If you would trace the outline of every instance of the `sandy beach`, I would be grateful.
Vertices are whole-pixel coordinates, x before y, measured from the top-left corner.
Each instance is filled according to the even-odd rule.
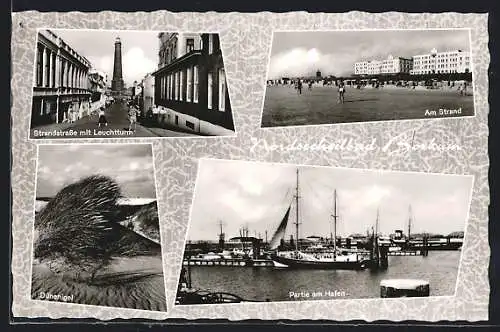
[[[104,270],[97,274],[92,284],[82,281],[77,281],[68,274],[63,275],[53,273],[45,264],[33,263],[32,284],[31,294],[33,299],[76,303],[83,304],[158,311],[167,311],[161,255],[153,256],[119,257],[113,259],[111,264]]]

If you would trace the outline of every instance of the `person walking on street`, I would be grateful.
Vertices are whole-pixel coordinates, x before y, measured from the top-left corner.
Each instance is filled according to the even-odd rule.
[[[101,125],[103,125],[107,126],[108,125],[107,120],[105,114],[104,108],[102,107],[100,107],[98,115],[99,115],[98,126],[100,129]]]
[[[132,126],[133,128],[134,133],[136,129],[137,117],[137,111],[134,106],[131,106],[129,110],[129,131],[132,131]]]

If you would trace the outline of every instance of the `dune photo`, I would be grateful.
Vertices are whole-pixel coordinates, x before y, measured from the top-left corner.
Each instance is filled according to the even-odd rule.
[[[77,146],[61,145],[40,146],[34,233],[32,283],[31,295],[33,299],[158,311],[166,311],[166,304],[161,249],[160,231],[152,165],[151,145],[144,144],[123,146],[103,145],[83,145]],[[86,161],[74,168],[60,159],[70,157],[75,154],[79,156],[70,160]],[[110,158],[122,163],[120,168],[112,166]],[[151,173],[138,182],[133,180],[146,172]],[[48,193],[59,187],[59,182],[64,185],[52,196]],[[154,198],[137,198],[137,194]],[[133,193],[136,199],[131,199]]]

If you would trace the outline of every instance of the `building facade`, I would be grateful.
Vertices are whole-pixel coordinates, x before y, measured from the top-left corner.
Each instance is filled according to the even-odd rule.
[[[102,72],[98,71],[94,69],[90,69],[88,76],[89,82],[89,87],[91,94],[91,112],[96,110],[101,107],[105,106],[106,98],[106,91],[108,79],[106,74]]]
[[[413,56],[413,68],[411,73],[415,75],[425,74],[456,73],[467,73],[472,72],[471,65],[470,52],[466,51],[458,50],[442,52],[438,52],[435,48],[430,53],[426,54]]]
[[[122,58],[121,45],[122,47],[121,41],[118,36],[115,41],[114,58],[113,75],[111,87],[112,91],[116,94],[120,94],[125,87],[122,75]]]
[[[34,126],[52,123],[59,123],[65,121],[69,115],[68,111],[76,111],[80,114],[86,114],[90,106],[91,93],[89,89],[88,74],[91,64],[86,58],[79,54],[59,37],[49,30],[40,30],[38,34],[35,58],[35,69],[33,87],[33,95],[31,125]]]
[[[196,133],[211,135],[223,135],[235,132],[223,61],[218,34],[159,33],[159,62],[158,69],[154,74],[154,99],[158,113],[162,114],[162,120],[165,124]]]
[[[394,57],[390,54],[387,59],[381,60],[374,60],[358,62],[354,63],[354,71],[355,75],[369,75],[388,74],[392,74],[409,73],[412,69],[413,64],[413,60],[401,57]]]
[[[142,92],[143,104],[143,112],[146,113],[153,110],[154,104],[155,106],[154,96],[155,92],[154,90],[155,84],[155,80],[153,75],[149,74],[147,75],[146,75],[142,82],[143,88]]]

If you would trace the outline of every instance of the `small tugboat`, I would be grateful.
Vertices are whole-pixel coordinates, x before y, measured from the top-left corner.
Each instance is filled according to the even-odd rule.
[[[429,296],[430,292],[429,282],[425,280],[411,279],[387,279],[381,281],[380,286],[380,294],[381,298],[413,297],[425,297]]]

